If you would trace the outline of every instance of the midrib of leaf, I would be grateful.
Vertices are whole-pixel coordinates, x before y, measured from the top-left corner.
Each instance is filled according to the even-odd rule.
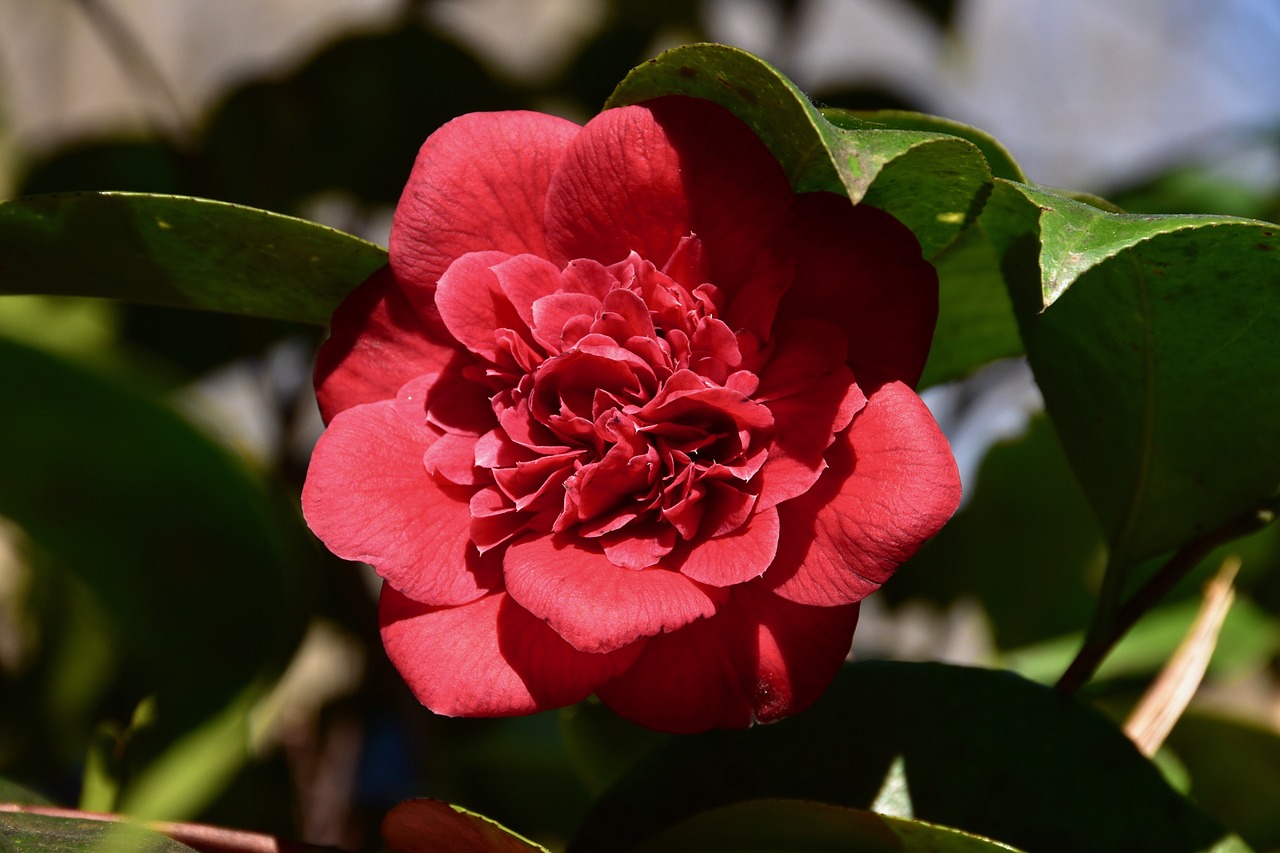
[[[1156,402],[1156,380],[1154,332],[1149,283],[1138,258],[1136,246],[1131,252],[1129,262],[1133,267],[1143,339],[1142,366],[1143,392],[1140,413],[1140,443],[1137,469],[1123,521],[1111,545],[1097,614],[1089,634],[1109,629],[1119,605],[1128,571],[1132,563],[1132,548],[1147,502],[1152,461]]]

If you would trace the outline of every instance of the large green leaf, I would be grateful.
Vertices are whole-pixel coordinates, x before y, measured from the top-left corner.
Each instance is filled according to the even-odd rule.
[[[932,259],[939,277],[939,315],[927,363],[919,384],[920,388],[964,378],[994,360],[1021,355],[1023,349],[994,247],[979,224],[967,229],[953,242]]]
[[[855,850],[859,853],[997,853],[1015,848],[952,829],[919,821],[881,815],[874,812],[806,801],[772,799],[749,801],[698,814],[635,848],[646,853],[835,853]]]
[[[299,219],[222,202],[174,196],[116,193],[73,193],[29,197],[0,202],[0,294],[39,294],[91,296],[324,324],[341,299],[387,259],[385,250],[345,233]]]
[[[6,390],[0,432],[0,514],[18,523],[39,556],[42,582],[63,575],[92,599],[104,625],[92,645],[118,647],[122,698],[134,702],[155,694],[155,717],[125,751],[130,772],[121,795],[129,801],[131,780],[144,784],[135,805],[150,816],[182,820],[217,794],[217,785],[201,787],[196,778],[205,774],[220,784],[247,755],[243,724],[249,685],[280,673],[300,636],[308,601],[302,566],[311,547],[295,510],[282,504],[244,465],[166,406],[140,392],[44,353],[0,339],[0,386]],[[152,766],[149,760],[171,749],[175,759]],[[52,690],[43,701],[56,705],[60,695]],[[151,809],[154,802],[181,806]]]
[[[1168,745],[1186,767],[1191,779],[1191,794],[1204,810],[1232,826],[1247,841],[1258,849],[1280,850],[1280,733],[1276,729],[1210,712],[1192,710],[1181,718],[1170,735]]]
[[[866,808],[873,802],[891,765],[900,756],[915,819],[949,826],[1029,850],[1070,850],[1178,853],[1209,850],[1227,838],[1225,831],[1175,792],[1110,721],[1090,707],[1008,673],[931,664],[869,662],[847,666],[821,701],[799,716],[772,726],[674,739],[638,765],[600,799],[570,847],[575,853],[622,850],[701,811],[747,800],[775,797],[802,799]]]
[[[1115,563],[1121,567],[1177,547],[1272,499],[1280,482],[1280,234],[1280,226],[1257,221],[1207,216],[1144,216],[1113,213],[1039,189],[1000,180],[982,221],[998,250],[1027,353],[1070,462],[1109,538]]]
[[[617,87],[605,106],[621,106],[675,93],[707,99],[724,106],[749,125],[769,147],[789,177],[796,192],[833,191],[847,195],[854,203],[864,202],[893,214],[916,234],[928,258],[950,243],[977,215],[991,187],[992,175],[980,149],[974,143],[953,134],[889,127],[859,118],[841,118],[841,128],[822,116],[798,88],[776,69],[744,50],[720,45],[697,44],[677,47],[636,68]]]

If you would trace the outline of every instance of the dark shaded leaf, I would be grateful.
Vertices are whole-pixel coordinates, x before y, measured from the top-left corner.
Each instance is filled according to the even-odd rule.
[[[1009,846],[955,830],[918,821],[880,815],[874,812],[805,801],[773,799],[749,801],[698,814],[636,848],[647,853],[798,853],[843,853],[854,850],[864,853],[991,853],[1015,850]]]
[[[384,819],[382,830],[385,842],[392,853],[520,853],[547,852],[546,848],[524,839],[484,816],[435,800],[418,799],[404,802],[394,808]]]
[[[1208,850],[1227,838],[1223,830],[1170,788],[1153,765],[1143,758],[1112,722],[1093,709],[1012,674],[934,664],[870,662],[847,666],[825,697],[806,713],[772,726],[679,738],[641,763],[600,799],[570,849],[576,852],[621,850],[700,811],[747,800],[774,797],[805,799],[864,808],[873,801],[892,762],[901,755],[915,818],[974,833],[1028,850],[1059,851],[1188,853]]]

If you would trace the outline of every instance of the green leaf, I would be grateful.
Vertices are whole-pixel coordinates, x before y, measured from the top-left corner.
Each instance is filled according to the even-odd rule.
[[[250,715],[255,705],[266,693],[262,683],[252,683],[222,707],[209,709],[209,716],[173,742],[165,751],[148,761],[130,781],[120,797],[114,810],[137,817],[148,818],[193,817],[215,800],[250,758]]]
[[[1023,348],[994,247],[978,224],[967,229],[953,242],[932,259],[939,278],[939,315],[929,357],[919,384],[920,388],[964,378],[983,366],[998,359],[1022,355]]]
[[[0,778],[0,802],[24,805],[50,805],[51,801],[42,795],[24,786],[5,778]]]
[[[955,136],[965,139],[977,146],[986,160],[993,176],[1025,183],[1026,178],[1006,148],[997,139],[981,129],[947,118],[905,110],[865,110],[823,109],[822,114],[835,125],[852,129],[890,129],[927,131]]]
[[[779,161],[797,193],[832,190],[891,213],[914,232],[926,257],[933,257],[976,218],[991,188],[992,176],[978,145],[953,134],[888,128],[850,119],[842,129],[826,119],[793,83],[773,67],[746,51],[721,45],[700,44],[677,47],[636,68],[618,85],[605,107],[633,104],[665,95],[680,94],[707,99],[724,106],[753,129]]]
[[[186,197],[116,193],[77,193],[36,196],[0,202],[0,293],[90,296],[324,324],[341,299],[387,260],[385,250],[350,235],[306,221],[238,205]]]
[[[176,746],[237,729],[226,718],[246,686],[279,674],[299,640],[309,599],[303,567],[311,547],[296,511],[271,492],[239,461],[166,406],[126,386],[105,379],[48,354],[0,339],[0,385],[7,395],[0,430],[0,514],[17,523],[46,562],[48,574],[64,574],[83,586],[100,610],[105,634],[96,636],[96,646],[115,645],[127,667],[134,701],[155,692],[155,721],[125,751],[131,774],[119,794],[127,803],[131,783],[146,778],[146,760]],[[185,807],[157,816],[180,819],[217,791],[193,784],[192,773],[225,780],[227,759],[244,753],[233,739],[219,738],[190,755],[209,760],[180,767]]]
[[[195,853],[192,848],[138,825],[124,823],[16,812],[0,811],[0,853]]]
[[[1070,462],[1111,542],[1114,563],[1122,567],[1180,546],[1273,498],[1280,483],[1280,366],[1275,345],[1280,330],[1280,225],[1212,216],[1146,216],[1115,214],[1029,186],[1000,181],[982,219],[999,253],[1028,357]]]
[[[1168,660],[1192,627],[1200,603],[1192,598],[1166,603],[1154,609],[1120,640],[1098,669],[1096,681],[1153,676]],[[1280,622],[1245,598],[1240,598],[1233,605],[1223,624],[1208,671],[1229,680],[1262,669],[1280,650]],[[1001,663],[1034,680],[1048,683],[1056,680],[1079,650],[1083,637],[1080,632],[1013,650],[1002,657]]]
[[[915,818],[956,828],[1028,850],[1070,850],[1178,853],[1209,850],[1227,834],[1176,792],[1111,722],[1094,709],[1009,673],[932,664],[869,662],[846,666],[825,696],[810,710],[775,725],[737,732],[716,732],[676,739],[639,764],[600,799],[569,848],[575,853],[622,850],[697,813],[733,803],[762,798],[805,799],[864,809],[874,800],[893,761],[901,756]]]
[[[520,836],[485,816],[437,800],[419,799],[400,803],[384,819],[382,830],[384,840],[392,853],[549,853],[546,848]]]
[[[1275,729],[1210,712],[1192,710],[1180,718],[1167,743],[1186,768],[1191,778],[1191,794],[1205,811],[1232,827],[1256,849],[1272,850],[1280,848],[1280,734]]]
[[[722,45],[696,44],[673,48],[634,69],[623,79],[606,102],[605,108],[634,104],[671,94],[687,95],[717,102],[751,127],[779,161],[797,193],[821,190],[836,191],[842,186],[838,170],[824,142],[824,134],[835,131],[799,89],[777,69],[747,51]]]
[[[1105,551],[1098,526],[1074,479],[1046,417],[1033,416],[1023,436],[994,445],[984,458],[968,501],[953,518],[879,593],[896,601],[925,598],[943,607],[964,599],[979,601],[988,618],[998,650],[1015,649],[1075,632],[1089,620],[1096,596],[1090,576],[1100,575]]]
[[[639,726],[616,715],[597,700],[591,699],[563,709],[559,714],[560,731],[568,758],[589,790],[597,794],[614,782],[628,769],[659,745],[669,740],[669,736]]]
[[[796,800],[769,799],[749,801],[698,814],[635,848],[646,853],[789,853],[844,853],[853,849],[862,853],[991,853],[1015,850],[1009,846],[960,831],[913,820],[886,816],[869,811]]]

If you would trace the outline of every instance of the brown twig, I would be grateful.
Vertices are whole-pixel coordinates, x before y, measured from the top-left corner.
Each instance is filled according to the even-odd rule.
[[[1055,686],[1056,691],[1071,696],[1091,679],[1102,662],[1118,642],[1138,620],[1156,605],[1214,549],[1234,539],[1258,531],[1275,520],[1280,501],[1274,499],[1271,503],[1228,520],[1218,527],[1192,540],[1171,556],[1169,560],[1118,609],[1108,629],[1100,637],[1087,641]]]

